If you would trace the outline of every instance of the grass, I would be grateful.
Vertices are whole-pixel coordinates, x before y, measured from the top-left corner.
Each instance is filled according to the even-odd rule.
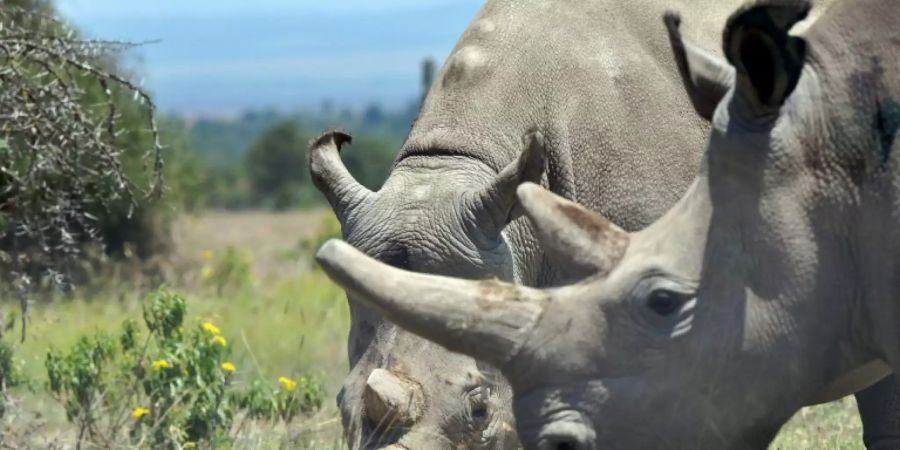
[[[228,338],[239,374],[257,372],[272,378],[311,373],[324,377],[328,390],[324,410],[309,419],[288,424],[254,424],[242,432],[234,444],[234,448],[297,448],[342,449],[340,423],[333,399],[347,370],[346,342],[349,320],[345,295],[320,272],[310,269],[308,256],[297,258],[292,250],[300,239],[316,231],[322,212],[285,214],[237,214],[217,213],[181,219],[175,228],[176,249],[166,263],[170,271],[171,289],[188,296],[188,324],[208,320],[216,324]],[[126,318],[141,318],[141,303],[148,288],[137,289],[121,280],[104,289],[86,291],[71,298],[32,304],[27,341],[16,345],[16,353],[26,374],[37,383],[45,383],[44,358],[49,347],[67,347],[80,335],[101,330],[116,331]],[[861,427],[853,399],[847,398],[837,402],[803,409],[785,427],[770,448],[780,450],[861,448]],[[254,281],[246,285],[224,289],[221,296],[202,282],[203,254],[217,251],[233,245],[247,254]],[[58,441],[71,444],[74,434],[67,426],[61,407],[47,396],[22,390],[14,393],[31,417],[45,424],[44,447]]]
[[[839,450],[862,449],[862,429],[854,398],[850,396],[834,402],[805,408],[798,412],[783,428],[776,439],[769,448],[773,450],[803,450],[807,449],[826,450]]]
[[[180,220],[176,227],[176,249],[166,262],[173,281],[169,288],[186,296],[188,301],[187,324],[209,321],[217,325],[228,340],[239,379],[242,374],[259,374],[274,381],[279,375],[295,378],[302,374],[314,374],[325,380],[328,391],[322,411],[310,419],[289,424],[252,424],[235,441],[235,448],[341,448],[340,422],[333,399],[347,370],[346,339],[349,327],[349,314],[344,293],[319,271],[311,269],[308,255],[298,257],[285,250],[296,246],[300,239],[316,230],[321,212],[307,213],[239,215],[231,217],[221,213]],[[69,297],[37,301],[31,305],[27,339],[22,343],[14,342],[15,353],[26,376],[39,386],[47,382],[44,361],[49,348],[68,348],[79,336],[99,331],[116,332],[127,318],[141,321],[144,296],[152,287],[136,288],[124,271],[114,280],[105,280],[101,289],[92,286]],[[22,404],[21,417],[43,422],[41,442],[50,446],[55,442],[71,443],[75,433],[66,423],[62,407],[47,395],[22,389],[12,393]],[[227,246],[235,246],[248,256],[252,282],[227,287],[219,296],[216,289],[202,282],[202,270],[209,253],[217,254]],[[243,232],[216,233],[225,224],[234,224]],[[15,307],[9,302],[4,309]]]

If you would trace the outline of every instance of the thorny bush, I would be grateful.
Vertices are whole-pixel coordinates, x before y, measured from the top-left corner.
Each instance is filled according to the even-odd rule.
[[[64,282],[65,267],[74,261],[84,242],[95,240],[98,234],[98,217],[111,209],[131,211],[142,201],[158,197],[162,188],[162,149],[152,99],[140,87],[115,72],[116,56],[133,45],[125,43],[82,39],[71,27],[53,17],[53,9],[43,2],[0,0],[0,266],[5,274],[11,274],[24,311],[27,293],[37,274],[54,282]],[[148,136],[139,140],[146,147],[134,151],[144,155],[123,155],[136,132]],[[143,123],[141,131],[134,129],[134,120]],[[125,166],[135,164],[127,161],[138,161],[138,169]],[[122,126],[125,117],[130,119],[129,127]]]

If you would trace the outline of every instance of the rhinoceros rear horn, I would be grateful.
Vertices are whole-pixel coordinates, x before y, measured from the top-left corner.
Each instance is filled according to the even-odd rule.
[[[344,143],[350,143],[352,139],[350,135],[344,132],[336,130],[328,130],[310,143],[309,150],[309,168],[314,185],[324,194],[338,218],[343,223],[356,207],[364,203],[373,193],[356,181],[343,164],[339,154],[341,147]]]
[[[518,188],[518,196],[526,214],[533,223],[545,254],[553,260],[555,267],[565,268],[565,276],[576,278],[608,273],[619,262],[628,246],[629,238],[628,233],[598,214],[575,203],[558,196],[535,184],[527,183]]]
[[[530,182],[539,183],[543,173],[545,153],[545,143],[543,135],[539,132],[533,131],[524,136],[524,149],[517,159],[508,165],[487,185],[473,192],[469,199],[478,230],[489,240],[494,240],[498,239],[502,230],[514,217],[514,208],[517,204],[516,195],[516,189],[522,182]]]
[[[346,290],[353,300],[358,301],[374,309],[399,326],[441,345],[450,350],[468,355],[501,368],[518,353],[543,311],[543,305],[548,295],[539,290],[522,287],[491,280],[473,281],[404,271],[379,262],[339,240],[329,240],[319,250],[315,258],[329,277]]]
[[[367,379],[364,395],[365,412],[371,424],[383,429],[412,426],[421,417],[424,406],[424,398],[420,385],[400,377],[385,369],[375,368]]]

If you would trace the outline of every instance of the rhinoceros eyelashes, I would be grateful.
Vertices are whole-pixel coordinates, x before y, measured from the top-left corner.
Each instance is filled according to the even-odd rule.
[[[343,164],[339,154],[342,144],[351,142],[352,138],[349,134],[338,130],[328,130],[310,143],[309,152],[309,167],[313,183],[326,197],[339,220],[343,225],[359,206],[363,204],[374,194],[356,181]]]

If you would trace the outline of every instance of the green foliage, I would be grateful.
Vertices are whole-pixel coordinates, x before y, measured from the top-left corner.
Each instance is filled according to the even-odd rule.
[[[90,255],[100,252],[84,250],[98,241],[108,255],[148,257],[167,248],[172,207],[190,203],[196,192],[197,169],[185,142],[176,130],[158,126],[151,96],[131,82],[121,63],[121,55],[135,47],[126,43],[87,40],[57,16],[51,2],[40,0],[0,0],[0,123],[0,186],[0,265],[24,287],[43,284],[43,280],[60,281]],[[164,193],[162,179],[171,181]],[[165,193],[170,202],[157,201]]]
[[[119,446],[126,440],[132,445],[174,449],[207,444],[228,442],[233,418],[239,413],[257,419],[288,421],[299,415],[312,413],[320,407],[324,393],[319,380],[302,376],[297,381],[282,376],[278,381],[280,387],[255,377],[243,388],[239,382],[237,367],[231,362],[229,342],[218,327],[209,322],[186,324],[187,302],[183,297],[161,289],[148,296],[143,309],[144,331],[135,320],[125,320],[116,339],[104,331],[82,336],[67,352],[49,350],[45,362],[48,379],[47,389],[64,405],[67,418],[79,427],[79,442],[99,443],[103,446]]]
[[[342,238],[341,224],[332,211],[326,211],[321,214],[319,224],[315,231],[301,238],[295,248],[284,256],[290,259],[305,258],[311,266],[318,269],[314,255],[320,246],[330,239],[338,239]]]
[[[286,115],[269,111],[261,113],[248,113],[234,121],[206,119],[187,127],[191,141],[202,155],[199,164],[206,167],[206,176],[202,178],[199,196],[203,198],[208,206],[231,209],[255,208],[282,209],[325,205],[324,199],[312,184],[308,173],[307,156],[308,140],[337,119],[307,114]],[[407,113],[387,113],[373,106],[358,117],[351,115],[338,121],[354,133],[353,143],[342,149],[342,157],[351,173],[364,185],[376,190],[386,178],[411,123]],[[404,126],[396,126],[395,122],[403,122]]]
[[[301,186],[309,183],[309,175],[306,166],[306,137],[296,122],[285,120],[268,129],[250,149],[245,160],[245,166],[248,178],[257,202],[267,204],[276,209],[285,209],[300,203]]]
[[[296,380],[285,377],[279,377],[278,381],[280,386],[275,389],[271,384],[258,379],[254,380],[245,391],[234,395],[233,399],[238,406],[247,413],[248,417],[253,419],[290,421],[297,415],[310,413],[320,408],[325,390],[323,385],[318,379],[302,376]]]
[[[286,120],[284,116],[274,111],[248,111],[235,119],[224,119],[202,118],[193,122],[189,128],[189,133],[191,145],[196,148],[204,163],[214,169],[225,167],[239,166],[246,156],[247,151],[264,132],[279,122]]]
[[[202,283],[215,288],[217,295],[221,296],[225,288],[236,289],[244,289],[253,284],[255,279],[252,270],[252,261],[250,256],[240,248],[233,246],[227,246],[224,250],[217,252],[204,252],[203,258],[207,261],[201,271],[200,276]]]
[[[14,350],[4,337],[14,326],[16,322],[16,315],[10,315],[7,319],[5,324],[0,324],[3,328],[3,332],[0,335],[0,418],[4,417],[8,404],[6,396],[8,389],[25,385],[28,381],[14,357]]]

